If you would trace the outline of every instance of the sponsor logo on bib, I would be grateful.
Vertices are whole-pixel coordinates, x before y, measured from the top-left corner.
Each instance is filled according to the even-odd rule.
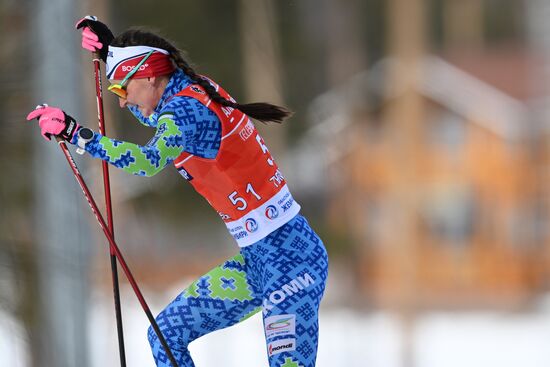
[[[277,218],[279,215],[278,209],[273,205],[270,205],[266,207],[265,214],[266,217],[271,220]]]
[[[250,218],[245,221],[245,227],[248,232],[251,233],[255,232],[258,228],[258,224],[257,223],[253,218]]]

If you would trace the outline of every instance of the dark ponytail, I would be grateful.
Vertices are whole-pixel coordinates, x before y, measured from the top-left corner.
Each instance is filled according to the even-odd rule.
[[[212,100],[224,106],[235,108],[241,111],[250,117],[265,123],[270,122],[280,123],[292,114],[290,111],[283,107],[267,103],[257,103],[241,104],[228,100],[221,96],[209,82],[209,81],[197,74],[191,66],[184,59],[180,50],[175,47],[172,43],[156,34],[151,32],[138,29],[131,29],[122,33],[116,37],[111,44],[113,46],[122,47],[142,45],[164,49],[169,52],[174,63],[197,84],[201,86],[205,90]]]

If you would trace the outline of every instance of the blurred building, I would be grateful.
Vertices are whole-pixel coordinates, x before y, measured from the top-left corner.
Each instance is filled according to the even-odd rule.
[[[549,194],[541,182],[540,172],[547,159],[530,104],[538,97],[531,94],[531,82],[537,62],[522,51],[509,50],[495,55],[486,53],[422,57],[414,90],[421,99],[424,119],[420,122],[413,156],[408,160],[415,165],[415,207],[411,222],[412,230],[398,227],[394,217],[402,204],[394,189],[404,167],[391,151],[397,148],[392,139],[386,111],[406,93],[398,87],[388,91],[386,83],[389,67],[400,67],[395,59],[385,59],[369,70],[357,76],[348,84],[319,96],[311,106],[311,118],[316,124],[302,143],[295,161],[305,175],[295,175],[300,186],[327,198],[327,220],[332,232],[349,253],[362,298],[378,306],[392,306],[399,302],[403,288],[403,260],[400,256],[402,231],[411,231],[414,238],[411,258],[406,260],[407,286],[412,287],[416,304],[420,307],[517,306],[545,288],[550,261],[547,207],[543,198]],[[334,252],[338,252],[339,243],[333,243]]]

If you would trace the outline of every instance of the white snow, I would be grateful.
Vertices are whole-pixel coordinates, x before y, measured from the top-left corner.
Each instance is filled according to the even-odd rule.
[[[13,320],[11,316],[7,314],[4,310],[0,309],[0,366],[21,367],[26,367],[28,364],[27,353],[27,346],[25,334],[23,328]]]
[[[432,312],[419,315],[412,331],[412,350],[416,367],[484,367],[488,366],[511,367],[523,366],[536,367],[550,367],[550,303],[542,300],[539,307],[528,313],[484,312]],[[402,367],[401,357],[402,339],[400,319],[393,313],[382,311],[363,313],[348,309],[322,309],[320,321],[321,334],[317,367],[345,366],[350,367]],[[261,319],[259,314],[229,329],[217,331],[198,340],[189,346],[197,367],[250,367],[267,366]],[[89,323],[91,367],[119,366],[116,327],[111,294],[97,294],[93,297]],[[127,359],[128,365],[135,367],[154,367],[146,336],[148,322],[138,303],[126,289],[122,296]],[[4,313],[0,312],[0,366],[23,367],[29,366],[23,329]],[[155,315],[177,293],[171,292],[170,296],[144,292],[150,300],[150,307]]]

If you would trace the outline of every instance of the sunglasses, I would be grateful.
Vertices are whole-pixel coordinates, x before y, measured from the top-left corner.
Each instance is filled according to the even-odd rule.
[[[126,84],[129,79],[135,74],[144,63],[151,55],[155,51],[151,50],[153,51],[148,52],[142,60],[128,73],[120,83],[115,84],[111,84],[108,88],[108,90],[116,95],[121,98],[126,99],[127,97]]]

